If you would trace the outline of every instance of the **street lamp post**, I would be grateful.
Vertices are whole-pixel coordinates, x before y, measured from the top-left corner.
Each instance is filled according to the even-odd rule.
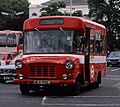
[[[14,16],[18,16],[24,14],[24,12],[19,12],[13,11],[13,13],[3,12],[0,13],[3,15],[10,16],[12,20],[12,30],[14,27]]]
[[[0,13],[3,15],[11,16],[12,20],[14,17],[14,16],[18,16],[24,14],[24,12],[18,12],[14,11],[13,13],[3,12]]]
[[[72,0],[70,0],[70,16],[72,16]]]
[[[9,15],[9,13],[5,12],[1,12],[2,15]]]

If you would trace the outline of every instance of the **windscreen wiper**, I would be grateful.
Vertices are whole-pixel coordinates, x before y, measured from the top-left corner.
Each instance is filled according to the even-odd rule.
[[[47,36],[49,35],[47,35],[43,32],[36,28],[34,28],[34,29],[45,36],[49,37]]]
[[[70,39],[72,39],[70,35],[68,35],[60,26],[59,28],[65,35],[70,37]],[[77,42],[73,41],[74,44],[77,44],[75,43]]]
[[[66,33],[60,26],[59,28],[65,35],[70,37],[71,39],[71,36]]]

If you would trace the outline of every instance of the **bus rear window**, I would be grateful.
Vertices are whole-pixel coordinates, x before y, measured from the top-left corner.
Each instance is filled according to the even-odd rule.
[[[41,19],[40,22],[41,25],[48,25],[59,24],[63,24],[64,22],[65,21],[61,18],[56,18],[52,19]]]

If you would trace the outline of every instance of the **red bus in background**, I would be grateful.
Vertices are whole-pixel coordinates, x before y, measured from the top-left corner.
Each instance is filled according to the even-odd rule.
[[[4,30],[5,31],[0,31],[0,52],[17,52],[18,53],[24,49],[22,48],[23,46],[22,47],[23,41],[22,37],[23,39],[23,32],[22,31],[18,31]]]
[[[102,25],[89,20],[78,17],[68,16],[48,16],[44,17],[36,18],[26,20],[24,23],[24,28],[23,26],[24,34],[23,56],[21,59],[17,60],[15,64],[17,71],[17,77],[18,77],[14,82],[19,84],[20,86],[20,90],[22,94],[29,94],[30,90],[38,90],[41,88],[46,88],[55,86],[60,87],[65,87],[74,94],[79,94],[81,86],[82,87],[87,87],[98,88],[102,78],[106,75],[106,28]]]
[[[16,53],[14,52],[0,52],[0,66],[8,65],[16,55]]]

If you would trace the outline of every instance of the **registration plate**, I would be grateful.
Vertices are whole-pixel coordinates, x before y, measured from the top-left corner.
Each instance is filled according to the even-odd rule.
[[[38,84],[45,85],[50,84],[50,81],[46,80],[34,80],[33,84]]]
[[[14,80],[16,78],[14,77],[4,77],[4,80]]]

